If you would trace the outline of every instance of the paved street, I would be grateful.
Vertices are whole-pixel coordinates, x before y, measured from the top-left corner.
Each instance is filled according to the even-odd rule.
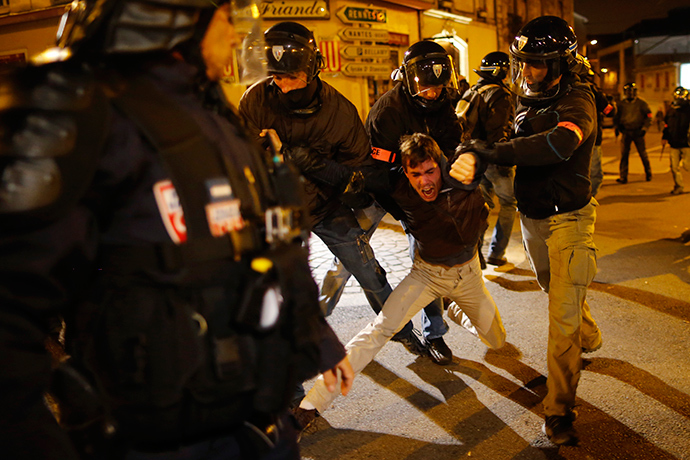
[[[356,380],[351,394],[337,399],[301,440],[304,459],[393,459],[438,460],[468,458],[487,459],[690,459],[690,245],[679,242],[677,237],[690,226],[690,194],[670,196],[673,185],[668,164],[668,150],[660,160],[659,133],[654,129],[646,136],[654,177],[646,183],[638,154],[631,152],[629,184],[616,184],[619,147],[609,129],[604,141],[604,184],[597,198],[599,203],[596,232],[599,271],[589,291],[588,301],[603,333],[604,347],[587,357],[578,392],[578,418],[575,423],[581,438],[580,447],[556,447],[541,433],[542,415],[541,400],[545,393],[547,325],[547,297],[539,289],[523,253],[517,222],[508,253],[509,265],[485,270],[485,281],[498,306],[506,328],[508,345],[499,351],[491,351],[454,322],[445,338],[455,355],[452,365],[442,367],[408,354],[400,344],[390,342]],[[395,222],[388,220],[373,235],[372,245],[394,288],[410,268],[406,237]],[[357,283],[352,279],[329,321],[344,344],[374,317]],[[318,281],[332,260],[329,251],[314,237],[311,263]],[[690,173],[685,171],[686,189],[690,188]]]

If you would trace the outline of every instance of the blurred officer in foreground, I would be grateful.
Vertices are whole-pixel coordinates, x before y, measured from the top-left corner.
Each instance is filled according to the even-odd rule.
[[[596,273],[596,249],[593,239],[596,202],[590,195],[590,158],[596,135],[596,107],[590,86],[581,82],[571,70],[576,64],[577,39],[568,24],[558,17],[544,16],[532,20],[521,29],[510,48],[512,79],[518,91],[519,103],[516,111],[515,138],[510,141],[497,143],[491,149],[479,142],[470,148],[484,160],[498,164],[516,165],[515,189],[521,220],[523,242],[539,285],[549,296],[549,329],[547,357],[547,394],[543,402],[545,421],[543,429],[550,440],[557,444],[575,444],[579,441],[573,425],[576,391],[582,367],[581,353],[596,351],[602,344],[601,335],[585,299],[588,286]]]
[[[464,94],[461,101],[456,108],[456,112],[464,127],[463,140],[477,139],[484,141],[489,147],[497,142],[506,141],[510,138],[514,116],[513,96],[505,83],[510,66],[509,57],[506,53],[496,51],[488,54],[482,59],[480,69],[475,71],[480,77],[477,83]],[[490,208],[494,208],[494,195],[497,195],[500,208],[492,236],[486,263],[498,266],[506,264],[505,252],[509,242],[517,210],[514,187],[515,166],[501,166],[492,164],[488,166],[481,181],[480,186],[486,202]],[[480,239],[480,254],[483,241],[483,234]]]
[[[683,87],[679,86],[674,90],[673,101],[664,120],[665,125],[662,136],[662,147],[668,143],[671,149],[670,156],[670,164],[672,175],[674,182],[674,187],[670,194],[677,195],[684,193],[684,182],[681,167],[687,171],[688,163],[690,160],[690,148],[688,140],[690,127],[690,103],[688,100],[689,91]]]
[[[229,3],[215,8],[207,0],[100,1],[74,2],[64,20],[57,48],[46,51],[32,66],[3,77],[0,113],[3,132],[0,195],[0,392],[2,456],[9,459],[283,459],[300,459],[293,422],[286,409],[296,383],[321,371],[335,385],[336,368],[345,376],[344,392],[349,388],[352,374],[342,347],[321,314],[305,251],[300,241],[302,208],[297,178],[284,163],[267,164],[229,115],[214,80],[228,63],[235,40]],[[48,323],[58,314],[66,321],[66,355],[55,372],[44,346]],[[50,390],[53,412],[44,403],[43,395]]]
[[[462,131],[453,111],[453,98],[457,93],[457,76],[451,59],[443,47],[434,41],[424,40],[410,46],[405,53],[402,66],[394,71],[392,77],[397,82],[394,87],[379,98],[370,111],[365,124],[369,137],[376,166],[381,172],[397,174],[401,171],[399,148],[402,137],[409,134],[422,133],[431,136],[439,145],[446,156],[450,158],[459,142]],[[436,299],[426,306],[422,312],[423,332],[431,359],[435,364],[446,365],[452,362],[452,352],[442,337],[449,329],[443,318],[443,299]],[[402,214],[394,200],[390,196],[388,190],[375,193],[377,203],[366,210],[369,221],[368,234],[373,233],[387,211],[397,219],[402,221]],[[350,275],[347,270],[343,270],[336,265],[329,270],[324,285],[330,288],[325,294],[333,298],[339,297]],[[410,242],[410,257],[414,260],[415,245],[411,234],[407,231]]]
[[[281,22],[265,31],[265,53],[270,77],[253,85],[242,96],[239,106],[240,115],[246,123],[250,136],[258,140],[270,140],[275,150],[282,153],[289,163],[294,164],[305,178],[310,219],[313,223],[313,231],[356,278],[374,312],[378,313],[392,291],[383,268],[379,264],[369,243],[369,237],[361,227],[352,209],[371,205],[371,196],[363,192],[363,177],[361,173],[339,175],[331,169],[371,167],[370,146],[362,122],[354,105],[335,89],[318,77],[323,61],[312,32],[301,24],[293,22]],[[394,338],[415,354],[425,354],[424,348],[409,322]],[[329,315],[336,304],[332,303],[325,308]]]
[[[624,93],[625,97],[619,102],[617,112],[614,118],[614,122],[616,133],[622,133],[621,146],[620,176],[616,181],[622,184],[626,184],[628,180],[629,158],[631,143],[634,143],[642,162],[644,168],[646,181],[651,181],[652,173],[646,149],[644,136],[652,121],[652,115],[647,102],[637,96],[637,85],[633,82],[624,85]]]

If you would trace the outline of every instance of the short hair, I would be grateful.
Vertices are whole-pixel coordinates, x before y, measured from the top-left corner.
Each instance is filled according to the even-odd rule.
[[[407,170],[409,166],[413,168],[430,159],[434,160],[436,163],[440,163],[441,158],[443,154],[440,148],[434,139],[427,135],[422,133],[414,133],[410,135],[406,135],[401,138],[400,149],[402,167]]]

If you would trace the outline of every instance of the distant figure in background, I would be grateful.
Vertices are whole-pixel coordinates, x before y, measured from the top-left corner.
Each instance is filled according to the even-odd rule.
[[[665,118],[663,110],[659,108],[655,115],[655,121],[657,128],[659,132],[662,132],[665,122]]]
[[[621,184],[626,184],[628,181],[628,174],[629,158],[631,143],[635,143],[636,148],[643,164],[645,173],[645,177],[647,181],[651,181],[652,175],[651,168],[646,150],[644,137],[647,129],[651,124],[651,119],[652,115],[647,102],[637,96],[637,88],[635,83],[631,82],[624,86],[624,93],[626,97],[620,101],[614,121],[616,132],[622,133],[621,146],[620,176],[616,181]]]
[[[663,131],[661,143],[663,148],[668,143],[671,149],[670,156],[670,164],[672,175],[674,182],[674,188],[670,193],[673,195],[678,195],[684,193],[684,183],[681,168],[681,164],[687,171],[687,166],[686,162],[690,153],[690,147],[688,141],[688,133],[690,126],[690,104],[688,100],[689,91],[680,85],[674,91],[674,99],[664,119],[665,125]]]

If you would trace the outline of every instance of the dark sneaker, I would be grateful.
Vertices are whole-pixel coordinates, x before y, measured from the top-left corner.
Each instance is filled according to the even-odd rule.
[[[673,195],[679,195],[684,193],[684,189],[681,187],[675,187],[670,193]]]
[[[647,175],[646,177],[646,181],[650,181],[652,180],[652,176],[651,175]]]
[[[573,426],[573,421],[577,415],[573,412],[563,416],[546,416],[542,429],[550,441],[557,445],[576,445],[580,442],[578,436]]]
[[[304,409],[300,407],[296,407],[296,408],[292,410],[293,415],[297,423],[298,431],[299,429],[298,442],[300,441],[303,432],[313,423],[316,418],[320,415],[316,409]]]
[[[412,330],[407,336],[402,337],[393,339],[393,340],[402,344],[406,349],[406,350],[412,354],[420,356],[428,356],[429,352],[427,347],[421,340],[416,330]]]
[[[428,340],[428,349],[431,360],[436,364],[441,365],[446,365],[452,363],[453,353],[447,345],[442,337],[437,338]]]
[[[618,183],[623,184],[627,184],[627,178],[617,178],[616,181]]]
[[[507,260],[504,258],[489,256],[486,261],[489,264],[496,266],[502,266],[506,264],[507,264]]]

